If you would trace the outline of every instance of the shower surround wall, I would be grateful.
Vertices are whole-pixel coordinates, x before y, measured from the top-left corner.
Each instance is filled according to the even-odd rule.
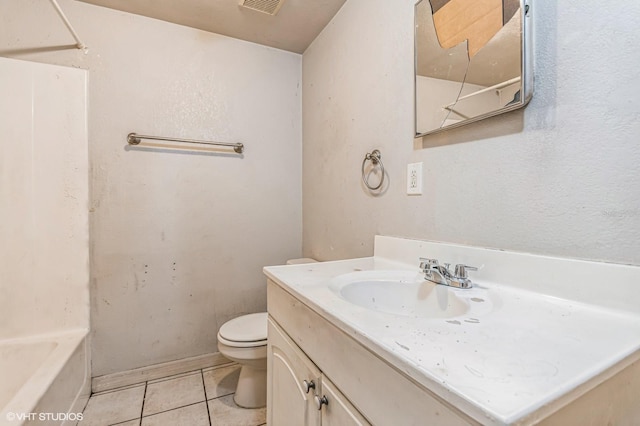
[[[89,324],[88,288],[89,272],[87,136],[86,121],[86,75],[84,71],[1,58],[0,91],[2,99],[0,106],[0,195],[0,339],[6,339],[53,333],[73,329],[87,329]]]
[[[13,413],[81,411],[87,401],[90,389],[87,335],[89,330],[89,246],[86,72],[78,69],[0,58],[0,424]]]
[[[303,55],[303,255],[325,260],[372,255],[374,234],[402,236],[545,254],[640,264],[640,92],[639,43],[640,2],[625,0],[603,9],[601,2],[590,0],[578,3],[543,0],[532,2],[534,24],[535,88],[533,99],[525,109],[413,141],[414,92],[413,63],[413,0],[349,0]],[[389,179],[388,191],[377,197],[369,195],[360,182],[360,166],[365,153],[380,148]],[[424,162],[423,196],[407,196],[405,192],[407,163]]]
[[[217,351],[216,332],[224,321],[241,314],[266,310],[266,286],[261,267],[282,262],[301,253],[301,56],[177,25],[68,0],[59,1],[88,49],[88,53],[68,48],[73,41],[51,6],[40,0],[3,0],[0,4],[0,55],[89,69],[89,142],[91,199],[90,208],[92,274],[91,291],[93,375],[97,376]],[[245,157],[216,153],[127,147],[126,136],[130,132],[155,135],[245,143]]]

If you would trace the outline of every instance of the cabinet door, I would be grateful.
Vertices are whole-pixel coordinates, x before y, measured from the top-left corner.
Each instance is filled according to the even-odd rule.
[[[277,325],[270,317],[268,323],[268,355],[267,400],[267,422],[269,426],[320,426],[321,414],[315,406],[314,397],[320,386],[321,374],[317,368],[295,344]],[[313,382],[315,388],[306,389],[304,381]]]
[[[346,398],[327,377],[322,375],[322,395],[327,399],[327,405],[323,406],[322,422],[322,426],[365,426],[370,425],[359,412]]]

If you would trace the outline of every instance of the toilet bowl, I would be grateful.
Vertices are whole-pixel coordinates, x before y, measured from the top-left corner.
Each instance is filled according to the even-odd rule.
[[[228,359],[242,365],[234,398],[235,403],[240,407],[249,408],[258,408],[266,405],[267,383],[267,312],[241,316],[231,320],[222,325],[217,335],[219,352]],[[306,258],[302,259],[294,259],[287,261],[288,265],[317,262],[313,259]]]

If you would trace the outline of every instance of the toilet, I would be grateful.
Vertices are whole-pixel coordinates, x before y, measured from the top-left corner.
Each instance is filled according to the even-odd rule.
[[[242,365],[234,398],[235,403],[239,406],[245,408],[258,408],[266,405],[267,375],[267,313],[263,312],[240,316],[223,324],[217,335],[219,352],[228,359]],[[308,258],[287,260],[287,265],[313,263],[317,260]]]
[[[238,406],[246,408],[258,408],[266,405],[267,329],[267,312],[241,316],[224,323],[217,335],[219,352],[227,358],[241,365],[240,374],[234,400]]]

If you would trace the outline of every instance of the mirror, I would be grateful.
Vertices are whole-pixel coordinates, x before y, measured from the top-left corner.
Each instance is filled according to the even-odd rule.
[[[438,132],[523,107],[530,101],[533,87],[530,50],[530,12],[529,0],[419,0],[415,6],[415,113],[416,137]]]

